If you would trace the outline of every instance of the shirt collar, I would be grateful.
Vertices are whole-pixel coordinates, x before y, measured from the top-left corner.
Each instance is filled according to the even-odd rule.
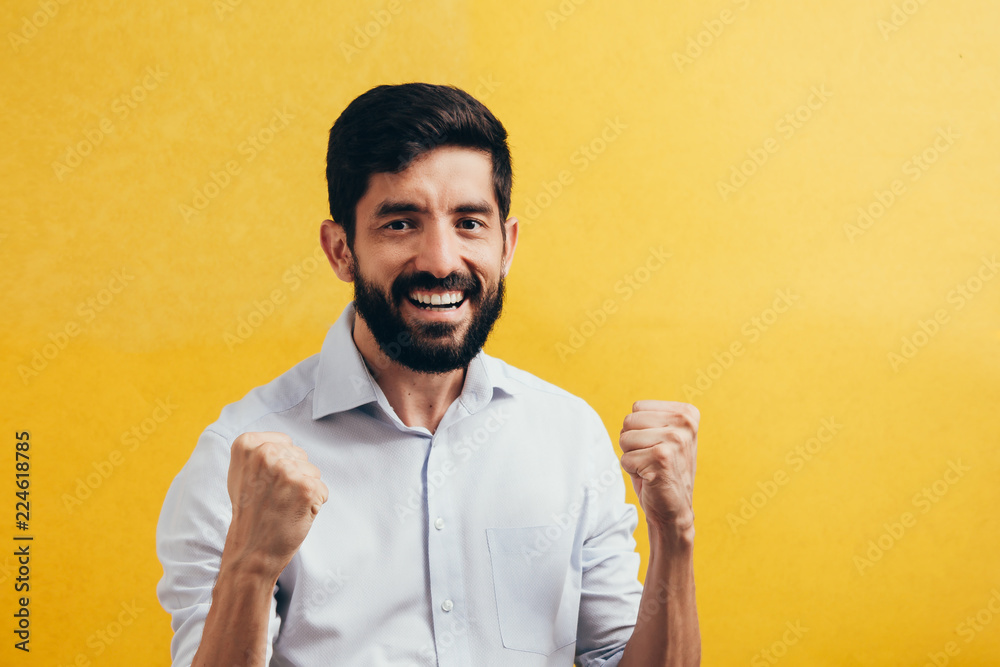
[[[386,400],[383,393],[371,375],[353,339],[352,333],[355,315],[354,305],[352,301],[345,308],[335,323],[330,328],[320,351],[313,406],[313,419],[320,419],[331,414],[349,410],[372,402],[381,403]],[[501,370],[500,361],[480,351],[469,364],[463,389],[458,399],[471,415],[485,407],[494,398],[494,389],[499,389],[508,394],[516,394],[517,388]],[[390,410],[387,403],[382,409]]]

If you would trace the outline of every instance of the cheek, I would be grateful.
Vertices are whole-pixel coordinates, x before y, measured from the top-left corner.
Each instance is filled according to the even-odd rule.
[[[370,282],[378,284],[391,285],[396,280],[403,270],[403,265],[395,261],[392,257],[382,255],[377,258],[370,257],[360,260],[360,269],[364,277]]]
[[[502,274],[495,268],[486,273],[480,273],[478,277],[482,284],[484,293],[497,290]]]

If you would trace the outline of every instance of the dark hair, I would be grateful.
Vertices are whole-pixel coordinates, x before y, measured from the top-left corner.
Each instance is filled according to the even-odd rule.
[[[367,190],[370,176],[375,173],[397,173],[406,169],[416,157],[439,146],[450,145],[482,150],[491,156],[494,193],[498,204],[501,223],[507,219],[510,208],[512,181],[512,166],[506,131],[500,122],[481,102],[457,87],[422,83],[409,83],[397,85],[382,85],[365,92],[350,103],[330,129],[326,172],[331,216],[345,231],[349,248],[353,248],[356,206]],[[505,241],[505,226],[500,226]]]

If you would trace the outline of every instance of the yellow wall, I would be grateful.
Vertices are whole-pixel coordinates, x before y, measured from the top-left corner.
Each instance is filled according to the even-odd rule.
[[[351,293],[314,254],[325,209],[324,152],[328,127],[349,101],[372,85],[419,80],[457,84],[482,97],[510,131],[515,163],[514,211],[525,225],[510,281],[508,309],[487,351],[589,399],[614,434],[635,398],[691,400],[703,414],[696,495],[698,596],[706,665],[772,665],[761,651],[773,651],[787,665],[925,665],[934,654],[939,664],[992,665],[1000,662],[1000,579],[998,560],[1000,344],[998,249],[1000,6],[990,0],[831,0],[781,3],[739,0],[618,3],[598,0],[280,3],[234,0],[170,3],[12,1],[1,8],[3,85],[0,250],[3,260],[3,480],[8,515],[0,539],[0,664],[166,665],[171,628],[155,597],[154,525],[167,486],[220,408],[314,352]],[[12,649],[15,432],[31,431],[31,656]],[[246,340],[230,338],[249,317],[254,323]]]

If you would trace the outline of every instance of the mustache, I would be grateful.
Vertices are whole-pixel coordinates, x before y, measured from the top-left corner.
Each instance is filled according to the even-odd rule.
[[[397,277],[392,286],[392,297],[397,301],[407,297],[412,290],[417,289],[457,291],[462,291],[466,298],[477,298],[482,290],[482,284],[474,274],[466,274],[452,273],[441,280],[428,272],[418,272]]]

